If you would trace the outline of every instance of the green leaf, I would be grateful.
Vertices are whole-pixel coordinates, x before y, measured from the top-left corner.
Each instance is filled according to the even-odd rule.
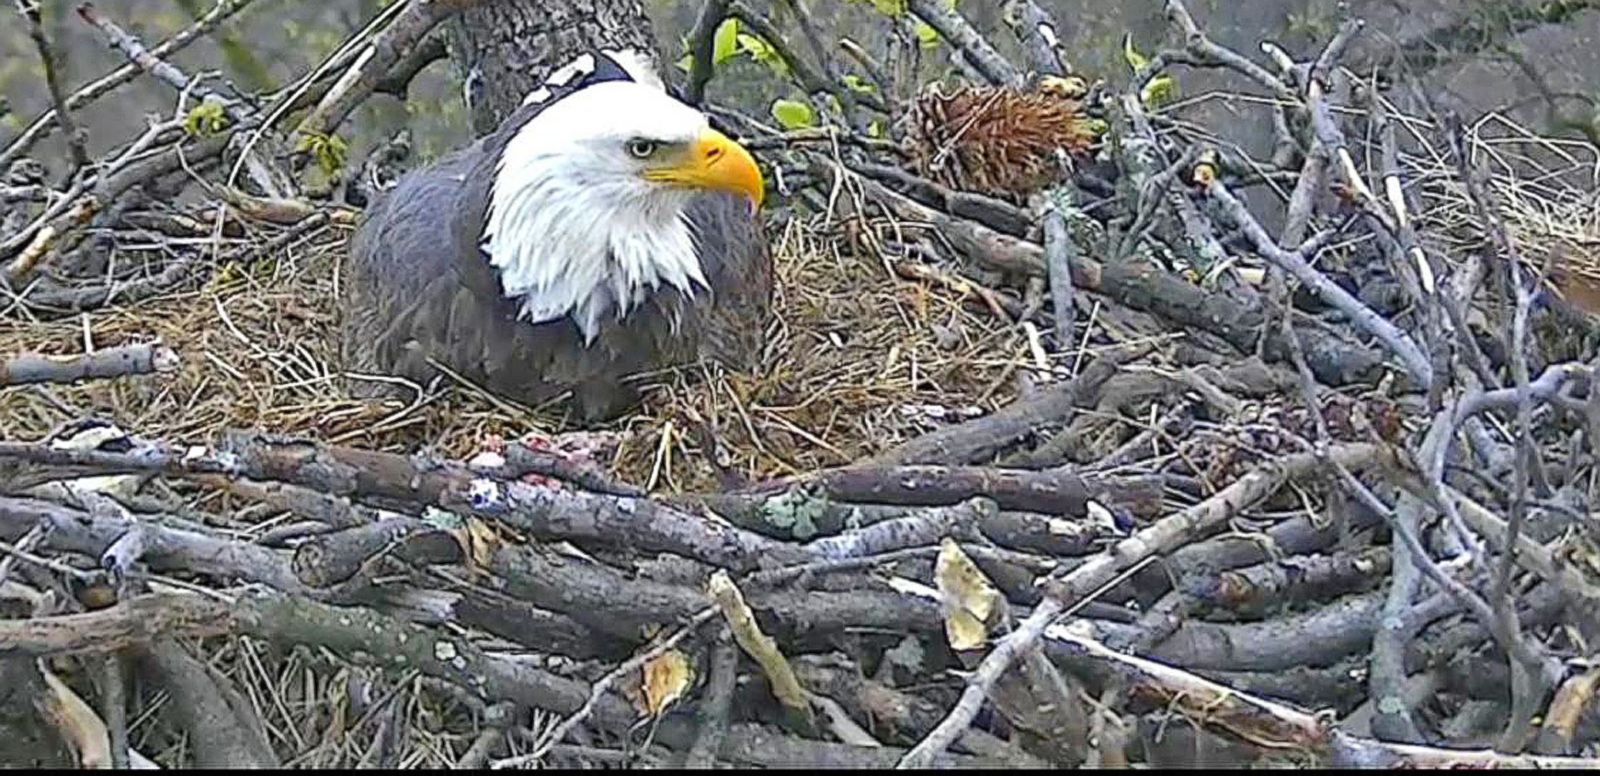
[[[752,34],[740,33],[736,37],[740,50],[744,51],[757,61],[762,61],[775,55],[770,46],[760,37]]]
[[[785,130],[793,130],[816,126],[816,115],[814,110],[808,103],[780,98],[771,105],[770,113]]]
[[[296,148],[296,152],[310,152],[314,158],[322,172],[331,177],[344,167],[348,148],[345,140],[335,135],[327,135],[319,133],[309,133],[302,136]]]
[[[222,105],[216,101],[206,100],[195,107],[186,115],[183,124],[186,134],[197,137],[211,137],[226,127],[228,120]]]
[[[713,65],[719,65],[737,54],[738,22],[736,18],[727,18],[719,25],[714,34],[713,59]]]
[[[874,119],[869,124],[867,128],[867,133],[869,137],[875,139],[882,138],[886,135],[884,123],[881,119]]]
[[[1150,80],[1141,91],[1141,100],[1147,107],[1156,108],[1174,101],[1178,95],[1177,81],[1169,74],[1162,74]]]
[[[876,87],[872,84],[861,77],[854,74],[845,74],[842,79],[847,87],[856,92],[869,93],[876,91]]]
[[[915,25],[915,32],[919,40],[920,45],[924,48],[933,48],[938,46],[941,39],[937,30],[924,22],[918,21]]]
[[[754,60],[767,65],[777,76],[786,77],[789,72],[787,64],[777,50],[760,37],[752,34],[738,33],[737,38],[739,50],[744,51]]]
[[[1125,60],[1133,71],[1137,71],[1149,63],[1149,59],[1138,51],[1135,47],[1133,43],[1131,34],[1127,34],[1124,39],[1123,48],[1123,55]]]
[[[680,49],[684,52],[683,56],[676,61],[675,66],[682,71],[686,73],[691,72],[694,60],[689,40],[687,36],[680,36]]]
[[[881,13],[894,18],[904,15],[907,11],[907,0],[870,0],[871,4]]]

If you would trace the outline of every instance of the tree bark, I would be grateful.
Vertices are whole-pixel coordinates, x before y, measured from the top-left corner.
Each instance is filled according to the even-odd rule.
[[[494,130],[549,73],[583,53],[599,48],[638,48],[660,62],[652,26],[639,0],[491,0],[461,13],[449,23],[449,54],[466,91],[474,135],[480,137]]]

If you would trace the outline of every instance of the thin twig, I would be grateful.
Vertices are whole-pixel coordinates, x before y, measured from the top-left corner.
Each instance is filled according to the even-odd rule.
[[[1015,7],[1015,18],[1011,19],[1013,32],[1024,45],[1031,66],[1036,73],[1042,75],[1062,75],[1066,70],[1066,64],[1061,59],[1060,51],[1062,35],[1055,19],[1034,0],[1020,0]]]
[[[358,105],[376,89],[390,72],[433,28],[450,15],[479,4],[482,0],[415,0],[380,33],[369,42],[352,67],[344,73],[300,123],[293,133],[300,136],[332,134]]]
[[[159,59],[164,59],[179,52],[249,5],[254,0],[219,0],[212,9],[192,24],[165,41],[149,50],[150,55]],[[128,63],[80,88],[65,99],[65,107],[69,110],[80,108],[138,77],[144,70],[136,64]],[[5,168],[25,153],[51,129],[59,124],[60,111],[52,110],[43,114],[22,131],[12,143],[0,152],[0,168]]]
[[[908,7],[910,11],[966,55],[969,59],[993,84],[1020,88],[1025,83],[1022,75],[957,11],[947,8],[943,0],[908,0]]]
[[[990,652],[972,675],[960,700],[944,721],[901,761],[900,767],[925,767],[966,729],[979,710],[988,691],[1014,660],[1027,650],[1055,617],[1089,601],[1095,590],[1104,590],[1153,556],[1175,549],[1188,537],[1198,535],[1211,526],[1219,524],[1276,490],[1283,482],[1319,471],[1328,462],[1359,466],[1372,464],[1380,451],[1372,445],[1342,445],[1328,450],[1325,455],[1299,454],[1255,470],[1201,503],[1151,525],[1046,585],[1047,597],[1025,620]]]
[[[75,170],[87,167],[90,161],[86,148],[86,135],[72,116],[66,99],[60,71],[61,62],[43,29],[41,17],[41,4],[36,0],[16,0],[16,6],[24,21],[40,57],[49,93],[57,116],[67,136],[67,141]]]
[[[571,730],[590,716],[614,683],[621,678],[633,672],[639,671],[645,664],[675,647],[686,638],[696,632],[700,626],[714,618],[719,610],[713,606],[702,610],[677,631],[651,648],[622,663],[593,684],[587,701],[576,711],[547,733],[533,751],[525,754],[493,761],[489,766],[494,769],[524,766],[539,760],[556,744],[560,743]]]
[[[1412,338],[1314,268],[1303,251],[1305,246],[1291,251],[1279,246],[1241,202],[1219,181],[1214,180],[1206,188],[1207,195],[1217,201],[1243,231],[1258,253],[1286,271],[1307,288],[1348,316],[1353,323],[1381,342],[1398,357],[1408,373],[1422,390],[1430,389],[1434,379],[1432,366]]]
[[[684,94],[686,103],[698,106],[703,100],[706,88],[714,72],[715,33],[727,16],[728,0],[705,0],[689,34],[689,44],[692,57],[690,71]]]
[[[128,33],[108,17],[104,15],[91,3],[81,3],[76,11],[82,19],[98,28],[120,51],[145,72],[181,93],[193,88],[190,76],[156,55],[134,36]],[[214,97],[233,120],[241,121],[249,116],[249,109],[236,100],[231,100],[201,87],[200,94]]]

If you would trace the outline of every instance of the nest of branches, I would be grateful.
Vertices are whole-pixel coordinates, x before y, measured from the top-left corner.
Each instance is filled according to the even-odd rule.
[[[743,3],[710,2],[690,44],[704,62],[724,13],[740,17],[782,56],[806,93],[836,95],[843,126],[906,128],[893,142],[832,128],[776,133],[734,108],[712,106],[776,172],[786,207],[771,216],[778,276],[776,337],[759,371],[651,374],[643,408],[606,429],[576,429],[551,409],[518,407],[464,383],[413,386],[411,401],[354,400],[342,391],[331,342],[338,266],[358,211],[298,181],[350,113],[462,2],[406,5],[286,93],[248,101],[216,92],[161,60],[245,4],[223,2],[187,33],[150,49],[88,5],[80,14],[137,63],[117,78],[161,77],[180,95],[174,113],[57,186],[28,152],[94,90],[67,96],[1,151],[7,211],[0,238],[0,698],[0,761],[51,764],[386,766],[662,765],[831,767],[1283,764],[1381,767],[1595,765],[1600,535],[1590,517],[1600,413],[1589,324],[1571,280],[1597,236],[1593,147],[1531,134],[1494,115],[1468,125],[1411,98],[1392,97],[1337,67],[1357,22],[1302,59],[1256,63],[1211,41],[1177,1],[1167,3],[1175,40],[1117,91],[1034,76],[1062,71],[1033,2],[1010,16],[1029,65],[1009,61],[944,2],[911,0],[907,7],[959,50],[969,85],[930,92],[857,55],[875,90],[831,81],[847,64],[813,61]],[[1147,104],[1142,86],[1179,62],[1231,71],[1283,112],[1276,162],[1241,158],[1180,113]],[[401,154],[386,146],[350,166],[349,185],[391,180]],[[1283,222],[1264,224],[1244,192],[1285,200]],[[686,93],[701,95],[712,69],[695,69]]]
[[[1027,362],[1025,335],[1009,329],[969,288],[935,271],[919,283],[899,278],[872,256],[855,252],[820,225],[796,221],[775,230],[777,338],[760,370],[734,375],[690,370],[645,376],[647,400],[638,412],[609,428],[617,476],[669,492],[715,487],[721,470],[758,480],[847,463],[907,438],[997,409],[1016,392],[1008,373]],[[232,222],[240,234],[222,245],[259,253],[223,263],[201,280],[136,303],[110,302],[81,317],[41,308],[33,321],[14,320],[0,329],[0,352],[56,359],[92,354],[117,359],[129,347],[142,353],[165,347],[180,357],[155,380],[111,380],[8,390],[0,395],[0,435],[13,439],[41,439],[70,417],[112,417],[153,437],[206,440],[232,428],[254,428],[391,451],[428,447],[442,455],[466,459],[495,441],[568,429],[559,410],[519,407],[462,383],[415,387],[412,401],[353,399],[342,385],[331,335],[339,302],[335,279],[351,228],[335,223],[300,229],[242,219]],[[139,261],[156,261],[168,244],[158,240]],[[279,248],[265,247],[275,237],[291,237]],[[706,453],[721,450],[720,470]]]

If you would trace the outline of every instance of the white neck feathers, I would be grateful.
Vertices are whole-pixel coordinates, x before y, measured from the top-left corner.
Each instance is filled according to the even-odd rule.
[[[521,299],[520,315],[531,324],[545,323],[570,315],[589,342],[593,340],[607,314],[621,318],[664,283],[686,294],[693,294],[693,284],[706,285],[694,240],[680,208],[616,186],[594,185],[576,176],[560,173],[558,160],[547,159],[501,170],[494,186],[483,244],[491,264],[499,270],[504,295]]]
[[[650,88],[636,83],[599,83],[551,104],[525,124],[503,147],[490,195],[481,247],[499,273],[504,295],[521,301],[520,316],[534,325],[569,316],[591,343],[608,315],[621,319],[664,284],[688,296],[706,285],[695,240],[684,212],[691,198],[687,191],[644,181],[620,151],[627,133],[616,135],[620,117],[605,115],[621,110],[649,110],[650,104],[640,105],[635,91]],[[657,91],[658,99],[671,99]]]

